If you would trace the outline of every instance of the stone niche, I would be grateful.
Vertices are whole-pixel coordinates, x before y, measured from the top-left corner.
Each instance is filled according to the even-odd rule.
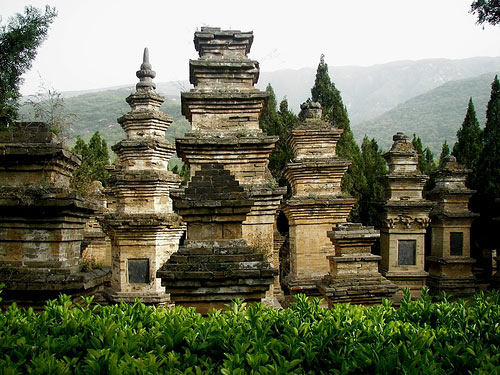
[[[371,227],[365,227],[358,223],[342,223],[327,233],[335,249],[335,255],[328,257],[330,265],[330,272],[317,285],[322,294],[327,300],[330,308],[336,303],[348,303],[368,305],[381,303],[383,298],[391,299],[399,288],[389,281],[378,272],[378,265],[381,257],[371,254],[371,247],[380,236],[379,231]]]
[[[288,141],[294,152],[293,160],[285,167],[284,175],[291,185],[291,196],[282,206],[289,223],[290,271],[283,283],[291,294],[304,293],[310,295],[320,295],[316,284],[330,270],[327,256],[334,255],[334,249],[326,233],[337,223],[345,222],[356,200],[343,194],[341,190],[341,181],[350,163],[336,156],[336,145],[343,131],[321,120],[322,109],[319,103],[310,102],[302,105],[302,116],[305,120],[293,129]]]
[[[254,203],[247,193],[222,164],[202,164],[201,169],[196,172],[187,188],[172,195],[175,209],[187,224],[187,233],[185,242],[157,273],[175,305],[193,306],[203,314],[214,308],[222,309],[237,297],[249,302],[260,302],[273,283],[277,272],[266,259],[265,253],[249,246],[243,238],[242,224]]]
[[[112,246],[111,254],[112,274],[111,287],[105,291],[106,298],[111,302],[133,302],[135,298],[141,298],[144,303],[162,305],[170,302],[169,297],[162,288],[160,279],[156,277],[156,272],[178,248],[179,242],[185,228],[180,219],[173,211],[170,191],[180,185],[180,178],[168,170],[168,161],[175,154],[175,149],[165,138],[165,132],[172,122],[171,118],[158,109],[164,100],[155,90],[153,79],[156,75],[149,63],[149,51],[145,49],[141,66],[136,75],[140,80],[136,86],[136,92],[131,94],[126,100],[132,110],[118,119],[127,137],[112,147],[119,158],[110,171],[110,190],[114,201],[111,208],[100,220],[107,235],[111,238]]]
[[[402,288],[409,288],[413,297],[418,297],[421,293],[421,289],[425,284],[428,273],[424,270],[425,248],[425,237],[426,229],[430,222],[429,214],[435,203],[425,200],[422,195],[423,188],[428,176],[421,174],[418,170],[418,155],[408,136],[403,133],[397,133],[393,138],[394,143],[389,151],[383,155],[388,164],[389,172],[381,178],[384,185],[385,201],[377,204],[380,214],[381,231],[380,236],[381,257],[380,270],[382,275]]]
[[[276,136],[267,136],[259,127],[259,118],[269,95],[254,87],[259,77],[259,63],[247,57],[253,42],[253,33],[236,30],[222,30],[216,27],[202,27],[194,35],[194,45],[199,55],[198,59],[189,61],[190,73],[190,82],[195,86],[189,92],[181,92],[182,112],[191,124],[191,129],[184,137],[176,139],[177,154],[190,167],[191,177],[206,164],[217,163],[223,165],[249,194],[250,199],[254,202],[242,226],[243,237],[249,245],[271,255],[274,248],[274,225],[276,213],[282,197],[286,192],[286,188],[277,187],[268,168],[268,159],[278,139]],[[273,267],[278,268],[279,264],[272,258]],[[276,277],[275,286],[279,287],[279,282]]]
[[[110,273],[109,269],[97,269],[86,272],[79,272],[82,265],[81,248],[85,226],[88,219],[97,209],[95,205],[77,195],[69,186],[72,173],[82,160],[66,148],[49,129],[48,125],[41,123],[19,123],[0,135],[0,282],[6,283],[6,287],[2,293],[3,303],[16,302],[37,307],[48,299],[56,298],[59,293],[73,295],[77,298],[82,295],[92,294],[102,289],[104,282],[109,279]]]
[[[465,186],[465,180],[470,171],[460,167],[453,156],[445,157],[442,167],[433,173],[436,183],[435,188],[428,193],[427,197],[437,204],[430,213],[431,221],[432,240],[431,255],[427,259],[429,266],[429,276],[427,280],[427,284],[433,294],[440,294],[444,291],[448,294],[461,297],[469,296],[478,292],[478,283],[472,272],[472,267],[475,262],[470,256],[470,228],[473,220],[477,215],[468,210],[468,202],[474,192]]]

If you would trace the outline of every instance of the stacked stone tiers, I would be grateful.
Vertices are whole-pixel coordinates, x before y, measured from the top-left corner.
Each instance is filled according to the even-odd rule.
[[[78,196],[68,187],[73,170],[80,164],[80,158],[65,148],[50,131],[48,125],[39,123],[18,124],[8,132],[2,134],[0,141],[0,281],[7,285],[2,295],[5,304],[14,301],[34,306],[44,304],[45,299],[56,298],[59,293],[79,296],[93,293],[102,288],[104,281],[110,277],[109,269],[96,270],[92,272],[80,272],[81,260],[80,252],[86,220],[97,210],[96,206]]]
[[[327,300],[330,308],[336,303],[347,303],[368,305],[381,303],[382,298],[391,298],[398,289],[396,285],[390,282],[378,272],[378,263],[382,257],[371,254],[371,247],[380,236],[379,231],[371,227],[364,227],[360,224],[354,223],[338,224],[334,231],[329,231],[328,235],[335,248],[335,256],[327,256],[330,264],[330,272],[317,284],[322,294]]]
[[[174,303],[189,306],[195,306],[202,314],[213,308],[223,308],[235,298],[241,298],[250,302],[260,301],[274,281],[274,277],[277,273],[265,259],[265,254],[249,246],[243,238],[242,224],[250,210],[253,203],[238,182],[222,164],[203,164],[201,169],[196,172],[188,186],[183,193],[173,195],[174,207],[187,224],[187,234],[185,243],[167,262],[157,273]]]
[[[176,139],[176,143],[178,154],[184,161],[190,165],[191,170],[191,174],[200,169],[203,164],[209,164],[216,162],[224,165],[224,167],[230,171],[241,184],[251,186],[268,184],[271,177],[270,173],[267,167],[269,155],[270,155],[278,138],[274,136],[244,137],[218,137],[202,136],[198,137],[192,136],[188,133],[186,137]]]
[[[389,173],[382,177],[386,201],[378,203],[381,225],[381,257],[380,270],[382,275],[402,288],[409,288],[413,297],[418,297],[426,281],[427,273],[424,269],[425,251],[425,237],[426,229],[430,223],[429,214],[435,204],[424,199],[422,195],[423,188],[428,177],[418,172],[418,155],[409,138],[403,133],[397,133],[393,138],[394,142],[390,151],[383,155],[389,166]]]
[[[336,146],[343,130],[335,128],[321,119],[322,111],[319,103],[309,102],[301,105],[303,121],[293,129],[287,141],[294,152],[293,160],[285,168],[284,175],[291,185],[292,195],[283,206],[283,210],[289,222],[290,272],[284,284],[291,293],[305,293],[309,295],[320,295],[316,284],[329,271],[327,256],[335,254],[327,233],[334,225],[345,222],[356,200],[343,194],[341,190],[341,181],[351,162],[336,156]]]
[[[320,158],[318,159],[322,160],[329,158],[335,159],[336,155],[336,145],[344,130],[333,128],[323,122],[316,119],[308,119],[306,123],[301,126],[296,128],[292,131],[288,141],[293,151],[296,156],[296,160]],[[309,128],[313,126],[315,128]]]
[[[122,165],[126,165],[128,169],[149,169],[166,170],[168,167],[168,162],[175,153],[175,147],[166,141],[161,139],[157,139],[152,137],[148,137],[144,139],[131,139],[123,140],[116,144],[112,148],[119,158]]]
[[[195,33],[194,43],[200,57],[198,60],[190,60],[190,82],[196,87],[189,92],[182,93],[182,112],[192,124],[192,130],[211,135],[219,134],[223,135],[241,133],[256,135],[263,133],[259,128],[259,117],[268,95],[254,87],[258,80],[259,74],[259,64],[247,57],[253,41],[253,32],[244,33],[236,30],[223,30],[203,27],[201,31]]]
[[[199,59],[190,61],[190,81],[195,87],[189,91],[181,93],[182,112],[191,123],[192,129],[183,137],[176,140],[177,153],[190,168],[191,177],[204,166],[214,163],[222,164],[236,179],[249,194],[254,203],[243,225],[242,231],[243,237],[249,245],[271,254],[273,250],[273,228],[276,212],[286,188],[275,188],[268,166],[268,159],[279,137],[266,136],[259,127],[259,118],[268,97],[267,93],[254,88],[259,78],[259,63],[247,57],[253,41],[253,33],[209,27],[202,27],[200,31],[195,32],[194,45],[199,54]]]
[[[341,184],[343,176],[347,170],[349,165],[345,160],[336,160],[326,161],[318,159],[313,160],[301,159],[304,161],[288,163],[284,175],[287,180],[292,182],[292,196],[299,197],[331,196],[336,193],[341,195]]]
[[[119,169],[113,170],[113,175],[110,181],[113,185],[114,195],[117,201],[115,211],[125,214],[133,214],[167,212],[172,212],[172,202],[169,194],[171,190],[177,188],[182,180],[178,176],[169,171],[141,170],[124,171]]]
[[[165,132],[172,122],[171,118],[159,110],[164,99],[154,91],[155,85],[152,80],[155,75],[149,62],[149,55],[146,48],[144,58],[137,76],[140,80],[136,87],[136,91],[126,99],[131,108],[130,112],[120,117],[118,121],[126,133],[126,138],[111,148],[118,154],[118,159],[111,171],[110,185],[114,199],[113,209],[105,215],[101,222],[112,241],[112,251],[111,258],[113,274],[111,288],[106,291],[106,297],[112,302],[131,302],[136,298],[141,298],[145,303],[158,304],[165,304],[169,302],[169,298],[156,275],[157,271],[178,248],[179,241],[185,229],[180,219],[173,211],[170,191],[180,185],[180,178],[168,170],[168,162],[175,152],[175,148],[165,138]]]
[[[445,159],[442,167],[434,173],[436,184],[435,188],[426,196],[437,204],[430,213],[431,220],[432,238],[431,256],[426,258],[429,265],[429,276],[427,280],[427,284],[433,294],[440,294],[444,291],[448,294],[461,297],[465,297],[475,294],[479,289],[477,281],[472,272],[472,267],[475,262],[470,256],[470,227],[474,218],[479,216],[468,210],[468,202],[474,192],[465,186],[465,181],[470,171],[460,167],[452,155]]]

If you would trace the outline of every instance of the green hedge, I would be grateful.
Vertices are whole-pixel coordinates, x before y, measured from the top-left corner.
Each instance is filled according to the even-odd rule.
[[[191,309],[179,308],[169,309],[148,307],[139,302],[105,307],[91,304],[91,299],[85,299],[84,306],[73,305],[68,297],[63,296],[57,301],[50,301],[42,313],[19,309],[15,304],[0,313],[0,374],[225,374],[489,374],[500,373],[500,295],[496,293],[480,294],[469,300],[432,302],[425,292],[423,297],[412,302],[407,293],[399,309],[394,309],[387,300],[381,306],[365,307],[340,304],[329,310],[321,309],[319,300],[299,296],[292,307],[279,311],[266,308],[259,304],[247,306],[239,300],[227,312],[215,311],[205,318]]]

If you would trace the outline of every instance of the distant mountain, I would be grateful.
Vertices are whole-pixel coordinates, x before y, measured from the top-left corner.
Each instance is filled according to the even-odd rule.
[[[419,95],[450,81],[474,77],[489,72],[500,71],[500,57],[476,57],[460,60],[434,59],[411,61],[401,61],[365,67],[349,66],[340,67],[332,66],[330,61],[329,71],[331,78],[340,91],[345,105],[347,106],[351,123],[355,125],[374,118],[415,96]],[[310,91],[314,83],[316,68],[304,68],[297,70],[283,70],[272,72],[261,72],[258,87],[264,89],[270,82],[279,101],[286,95],[290,106],[297,114],[301,104],[311,95]]]
[[[330,66],[330,73],[334,82],[341,93],[345,104],[348,108],[352,126],[356,137],[360,140],[365,132],[370,136],[375,136],[386,144],[387,140],[381,138],[382,131],[378,129],[379,123],[372,120],[412,98],[454,80],[474,77],[489,72],[500,71],[500,57],[477,57],[460,60],[437,59],[414,61],[402,61],[366,67],[340,67]],[[98,129],[111,145],[123,138],[123,131],[115,120],[130,109],[124,99],[135,89],[132,85],[83,91],[63,92],[66,110],[76,115],[77,119],[72,126],[71,135],[73,140],[78,134],[87,139]],[[298,113],[300,105],[310,96],[310,90],[313,85],[316,68],[304,68],[296,70],[281,70],[273,72],[261,72],[257,87],[264,90],[268,83],[272,84],[279,102],[286,95],[291,109]],[[167,97],[162,109],[174,118],[174,124],[169,128],[168,136],[171,140],[184,134],[190,126],[180,112],[180,91],[187,91],[192,87],[187,80],[157,83],[157,91]],[[478,96],[478,92],[467,92],[472,88],[462,87],[465,104],[455,103],[454,113],[465,112],[468,96]],[[440,107],[434,106],[435,111],[445,113],[447,102],[443,99]],[[401,117],[399,121],[400,129],[404,130],[402,121],[407,117]],[[451,144],[451,133],[443,133]],[[453,91],[442,94],[457,96]],[[435,145],[442,142],[443,138],[434,141]],[[410,122],[407,129],[413,129]],[[424,136],[421,131],[416,131],[419,135]],[[489,95],[488,88],[485,95]]]
[[[489,100],[492,82],[496,73],[488,73],[477,77],[449,82],[424,94],[412,98],[373,120],[361,123],[353,127],[353,131],[359,143],[365,134],[376,139],[382,149],[388,149],[392,143],[392,135],[401,130],[411,137],[414,133],[421,137],[424,145],[429,146],[437,158],[440,154],[442,144],[446,139],[451,148],[456,141],[456,133],[462,124],[467,110],[468,101],[472,96],[479,122],[484,126],[486,107]]]
[[[72,143],[78,135],[87,141],[95,131],[99,131],[106,140],[108,145],[112,145],[123,139],[125,134],[121,127],[117,122],[117,118],[131,110],[125,100],[128,95],[133,92],[135,88],[131,86],[117,89],[92,92],[78,95],[64,95],[64,107],[66,112],[76,115],[76,120],[71,124],[71,128],[69,132],[69,143]],[[167,138],[173,143],[175,143],[175,137],[181,137],[189,128],[189,122],[181,115],[180,100],[177,96],[166,96],[163,104],[160,109],[169,115],[173,118],[173,123],[167,131]],[[28,119],[30,118],[30,106],[26,104],[21,107],[21,114]]]

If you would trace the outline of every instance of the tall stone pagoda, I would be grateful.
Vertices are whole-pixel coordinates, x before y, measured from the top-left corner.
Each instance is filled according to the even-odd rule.
[[[193,127],[184,137],[176,140],[177,154],[189,165],[192,177],[204,164],[218,163],[223,165],[250,194],[249,198],[255,201],[242,226],[243,238],[253,247],[269,254],[273,252],[273,225],[280,200],[287,189],[276,187],[268,168],[268,159],[279,137],[265,135],[259,127],[259,119],[268,95],[254,87],[259,77],[259,63],[247,57],[253,41],[253,33],[234,30],[224,30],[214,27],[202,27],[194,36],[194,45],[200,56],[197,60],[190,60],[190,82],[195,86],[189,92],[181,92],[182,111]]]
[[[431,220],[432,239],[431,256],[426,258],[429,265],[429,276],[427,280],[427,284],[433,294],[439,294],[443,291],[451,295],[463,297],[475,294],[478,290],[478,284],[472,272],[472,266],[476,261],[470,257],[470,228],[473,220],[477,215],[468,210],[468,202],[474,192],[465,186],[465,182],[470,170],[464,169],[459,166],[454,156],[449,156],[444,159],[443,166],[433,173],[436,183],[435,188],[427,194],[427,198],[437,203],[430,214]]]
[[[380,242],[382,259],[380,265],[381,274],[401,288],[409,288],[412,296],[416,297],[420,295],[421,289],[425,284],[427,273],[424,269],[425,247],[425,237],[426,229],[430,222],[429,215],[434,203],[424,199],[422,195],[423,187],[429,176],[421,174],[418,169],[418,154],[408,136],[403,133],[398,133],[392,137],[394,142],[389,152],[383,155],[388,165],[389,172],[382,177],[384,188],[385,202],[379,204],[381,227]]]
[[[175,209],[187,224],[187,233],[186,240],[177,253],[170,258],[157,273],[175,305],[180,305],[196,307],[199,312],[205,313],[214,308],[222,309],[234,299],[241,298],[248,302],[259,302],[264,298],[277,273],[266,260],[266,254],[259,252],[249,246],[243,238],[242,225],[253,204],[248,194],[229,171],[221,163],[204,164],[196,172],[188,186],[183,192],[172,194]]]
[[[105,215],[101,222],[106,232],[112,240],[112,285],[106,292],[106,296],[111,302],[132,301],[136,298],[141,298],[145,303],[162,304],[169,302],[169,298],[162,287],[160,279],[156,278],[156,272],[178,248],[179,241],[185,229],[177,215],[173,212],[171,199],[169,195],[172,188],[177,188],[180,183],[180,178],[168,170],[168,162],[175,152],[174,147],[165,138],[165,132],[172,122],[171,118],[158,109],[165,99],[155,92],[155,85],[152,80],[156,76],[150,64],[148,50],[145,48],[142,66],[136,74],[140,81],[136,84],[136,91],[126,99],[132,110],[117,120],[126,133],[126,138],[112,147],[118,158],[111,172],[110,185],[115,202],[113,211]]]
[[[318,284],[321,293],[326,299],[330,308],[336,303],[345,303],[369,305],[382,303],[382,298],[391,299],[398,289],[396,285],[390,282],[379,273],[378,267],[381,257],[371,254],[371,247],[380,236],[379,231],[371,227],[366,227],[358,223],[343,223],[327,233],[335,249],[335,256],[327,256],[330,263],[330,272]]]
[[[97,210],[97,206],[77,195],[70,187],[70,180],[73,172],[81,163],[80,157],[69,151],[49,129],[49,125],[42,123],[20,123],[12,126],[0,135],[0,283],[6,283],[2,293],[3,303],[16,302],[20,305],[32,306],[36,308],[44,305],[47,299],[57,298],[59,293],[71,295],[77,299],[84,295],[93,294],[103,288],[110,275],[110,269],[97,269],[83,272],[81,250],[85,225],[90,216]]]
[[[322,111],[320,103],[309,102],[301,105],[303,121],[293,129],[288,141],[293,150],[294,156],[292,162],[287,164],[284,173],[292,188],[291,198],[285,202],[283,209],[289,223],[290,271],[285,284],[291,294],[304,293],[311,295],[320,295],[316,283],[330,270],[327,256],[334,255],[334,250],[327,234],[337,223],[345,222],[356,200],[343,194],[341,190],[341,181],[350,164],[347,160],[340,159],[336,154],[336,145],[343,131],[321,120]]]

